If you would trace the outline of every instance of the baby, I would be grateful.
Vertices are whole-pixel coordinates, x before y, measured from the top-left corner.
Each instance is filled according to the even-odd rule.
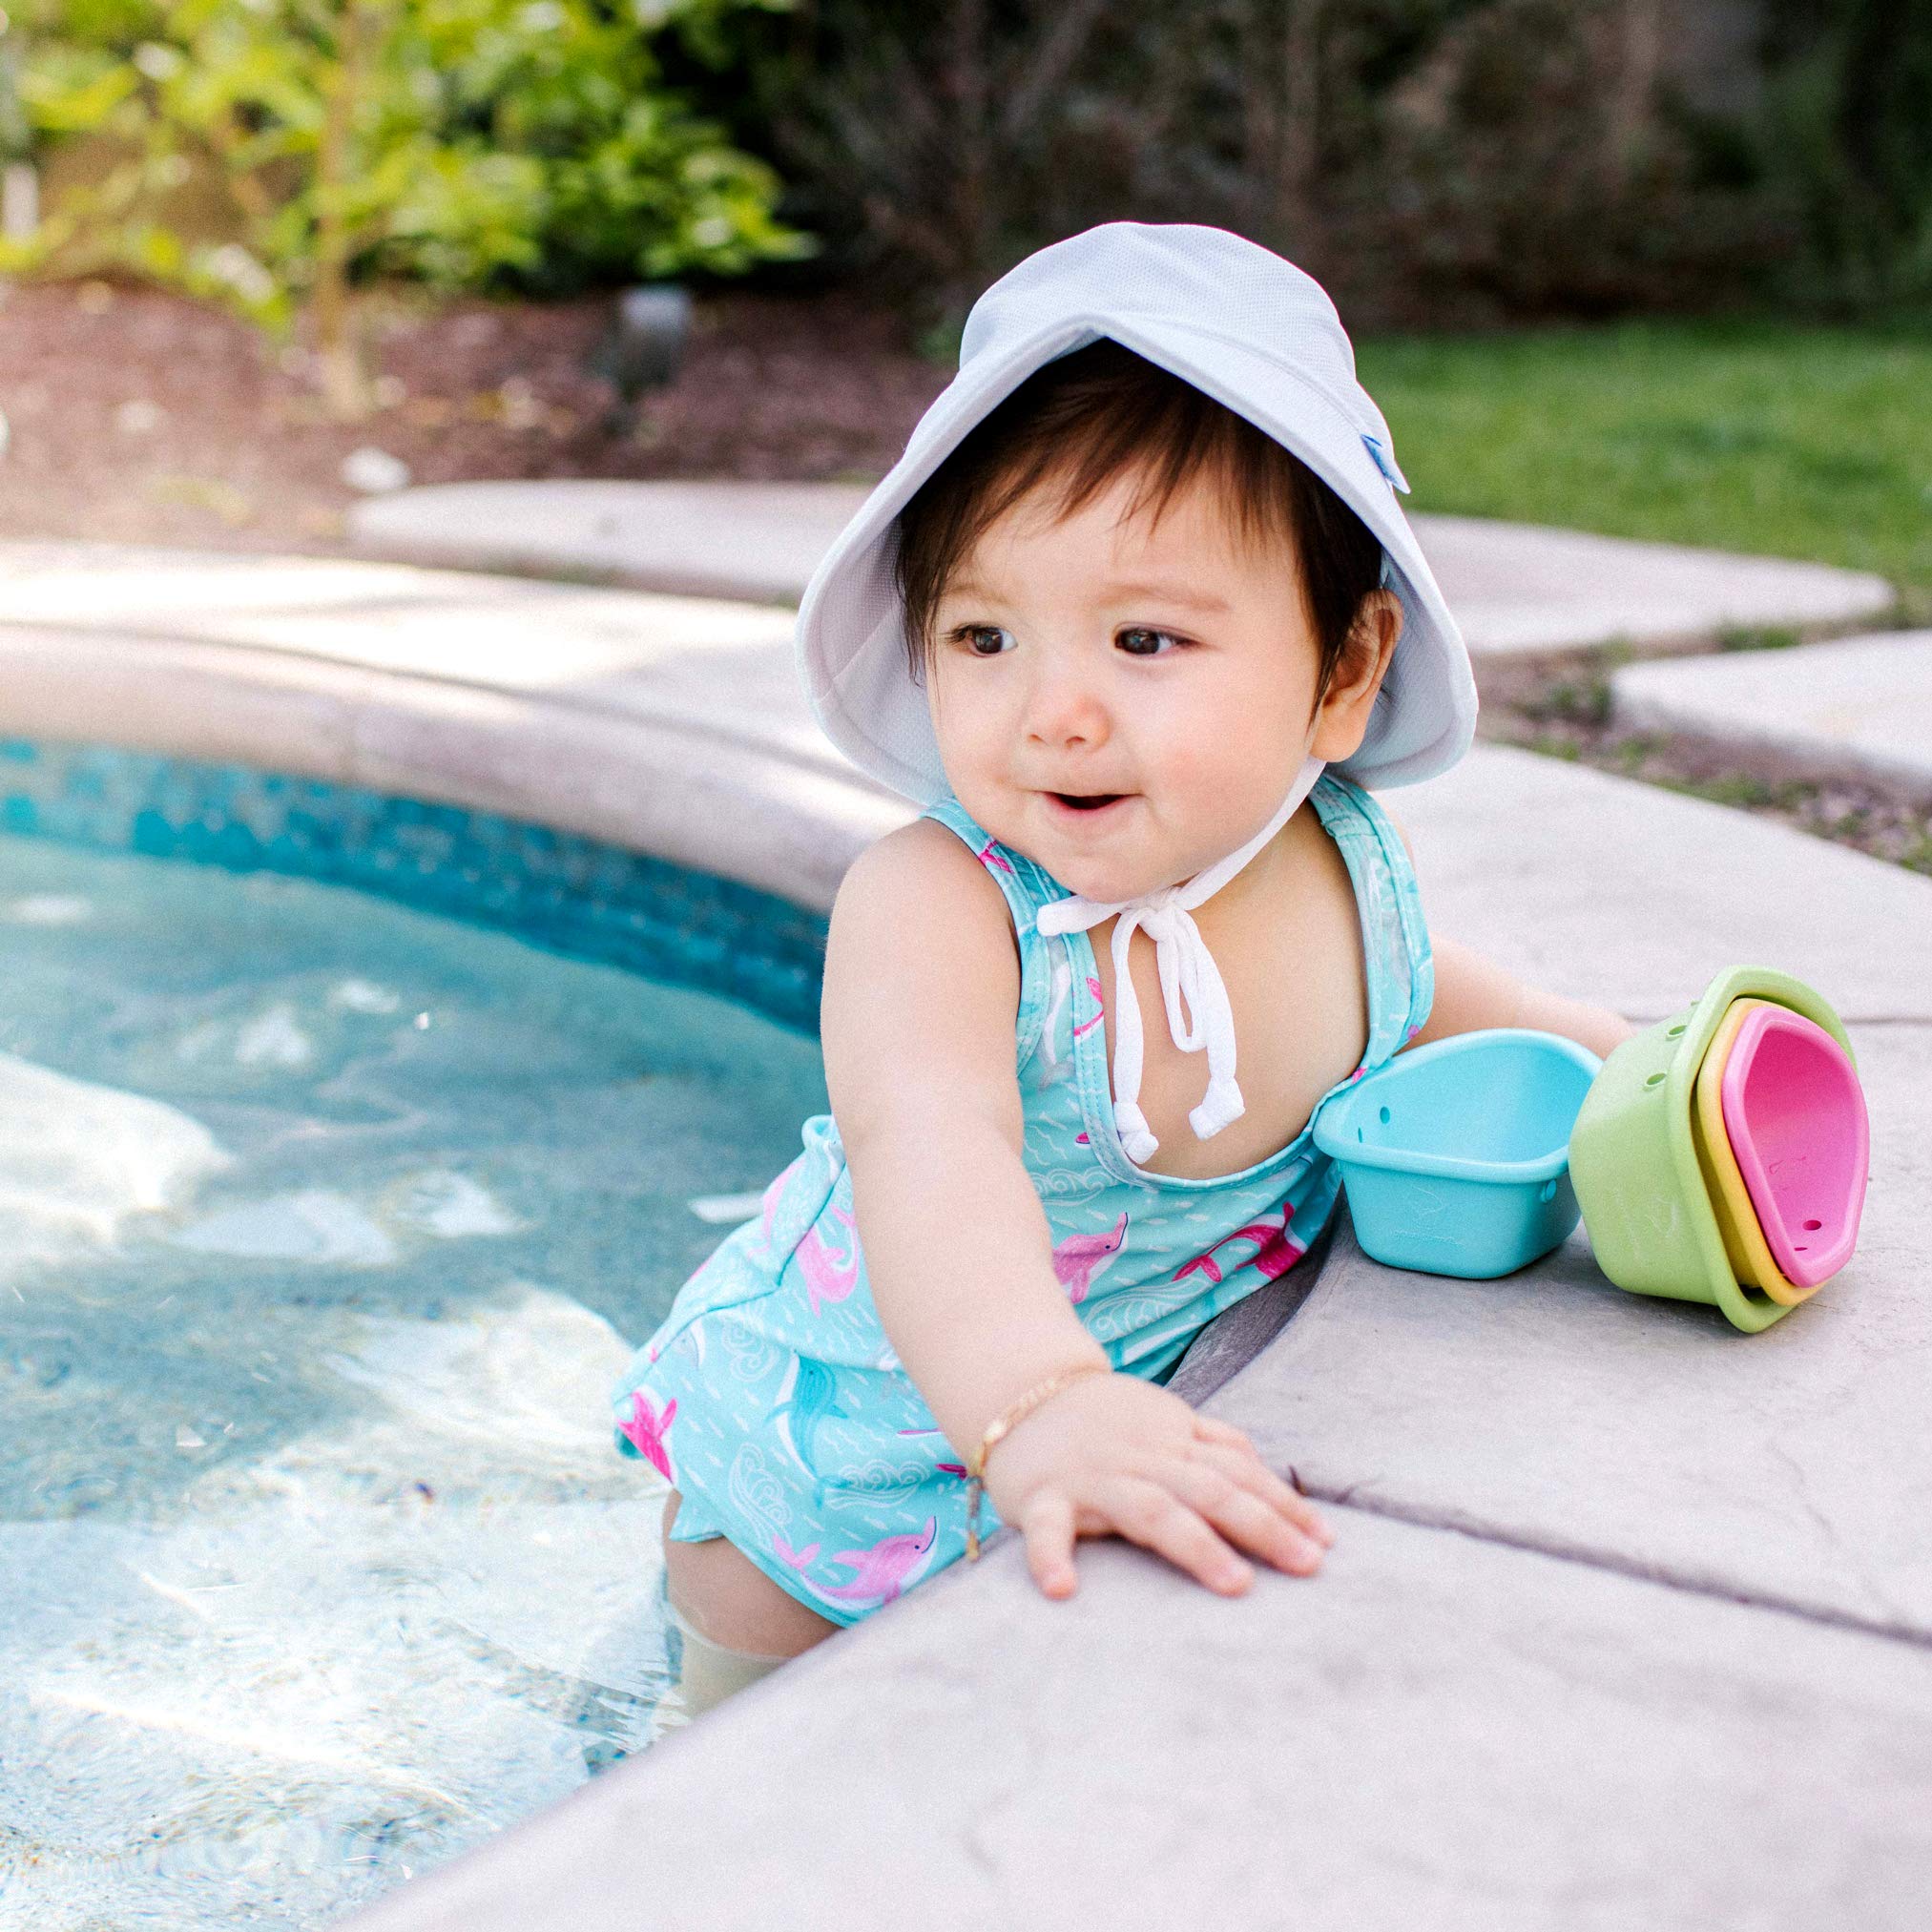
[[[924,808],[853,864],[831,914],[821,1021],[831,1114],[805,1123],[801,1154],[690,1281],[615,1391],[620,1444],[668,1478],[666,1583],[692,1711],[902,1595],[1004,1523],[1020,1530],[1031,1576],[1049,1598],[1074,1590],[1077,1537],[1120,1533],[1224,1594],[1250,1587],[1253,1556],[1296,1576],[1315,1573],[1333,1531],[1238,1430],[1197,1413],[1163,1383],[1211,1319],[1298,1261],[1331,1215],[1340,1183],[1309,1128],[1321,1101],[1412,1044],[1484,1027],[1540,1027],[1606,1053],[1632,1029],[1617,1015],[1539,992],[1426,929],[1405,839],[1365,787],[1432,777],[1468,748],[1476,704],[1465,646],[1400,508],[1392,444],[1326,294],[1287,261],[1221,230],[1112,223],[1029,257],[974,304],[958,374],[813,579],[798,628],[807,683],[822,724],[857,764]]]

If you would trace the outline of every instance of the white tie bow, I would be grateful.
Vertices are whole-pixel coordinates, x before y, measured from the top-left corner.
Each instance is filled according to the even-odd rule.
[[[1274,837],[1301,803],[1325,767],[1322,759],[1307,758],[1287,797],[1263,829],[1235,852],[1183,882],[1126,902],[1103,904],[1074,894],[1040,908],[1035,928],[1048,937],[1086,929],[1117,916],[1111,942],[1116,1004],[1112,1078],[1114,1121],[1127,1158],[1143,1165],[1159,1147],[1138,1104],[1143,1068],[1143,1025],[1129,966],[1129,951],[1134,929],[1144,929],[1154,943],[1156,965],[1171,1037],[1182,1052],[1207,1051],[1210,1077],[1207,1092],[1188,1117],[1198,1139],[1209,1139],[1244,1113],[1245,1104],[1235,1077],[1236,1058],[1232,1012],[1222,977],[1190,913],[1242,869]]]

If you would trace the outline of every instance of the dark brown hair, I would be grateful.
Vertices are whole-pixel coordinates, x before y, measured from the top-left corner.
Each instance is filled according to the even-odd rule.
[[[1267,433],[1183,380],[1108,338],[1049,363],[1019,385],[966,435],[901,512],[895,571],[916,676],[931,654],[933,618],[949,579],[987,528],[1035,487],[1050,479],[1059,484],[1058,515],[1071,515],[1132,467],[1145,467],[1129,513],[1151,507],[1156,521],[1180,488],[1201,473],[1219,483],[1243,541],[1288,543],[1299,565],[1306,613],[1320,650],[1318,703],[1330,685],[1361,603],[1380,585],[1381,542],[1322,479]]]

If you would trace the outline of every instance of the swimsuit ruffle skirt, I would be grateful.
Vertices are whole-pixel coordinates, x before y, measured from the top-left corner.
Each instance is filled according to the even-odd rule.
[[[613,1395],[619,1450],[647,1460],[681,1492],[674,1541],[725,1536],[795,1597],[840,1625],[857,1622],[965,1553],[966,1471],[889,1343],[874,1306],[855,1229],[850,1176],[831,1116],[805,1122],[800,1154],[766,1190],[759,1217],[736,1230],[683,1285],[663,1323],[633,1359]],[[1041,937],[1035,915],[1068,891],[1033,861],[998,844],[949,797],[925,812],[964,840],[1001,887],[1015,920],[1023,970],[1015,1051],[1024,1107],[1024,1160],[1049,1220],[1056,1278],[1115,1369],[1161,1380],[1209,1319],[1296,1262],[1326,1224],[1340,1178],[1306,1128],[1283,1150],[1240,1173],[1205,1181],[1149,1174],[1127,1159],[1114,1128],[1098,976],[1087,932]],[[1434,992],[1430,951],[1416,883],[1402,840],[1370,794],[1330,771],[1308,798],[1343,857],[1355,890],[1366,965],[1369,1040],[1361,1065],[1334,1092],[1381,1065],[1426,1022]],[[982,1527],[999,1525],[987,1503]]]

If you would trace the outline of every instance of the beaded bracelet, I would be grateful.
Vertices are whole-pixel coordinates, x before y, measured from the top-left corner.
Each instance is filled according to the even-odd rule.
[[[1026,1391],[989,1423],[976,1447],[968,1455],[966,1468],[968,1479],[966,1531],[966,1553],[969,1560],[977,1561],[981,1552],[978,1523],[984,1485],[984,1467],[988,1453],[1013,1427],[1051,1396],[1079,1378],[1093,1373],[1111,1373],[1111,1363],[1089,1361],[1055,1373]]]

